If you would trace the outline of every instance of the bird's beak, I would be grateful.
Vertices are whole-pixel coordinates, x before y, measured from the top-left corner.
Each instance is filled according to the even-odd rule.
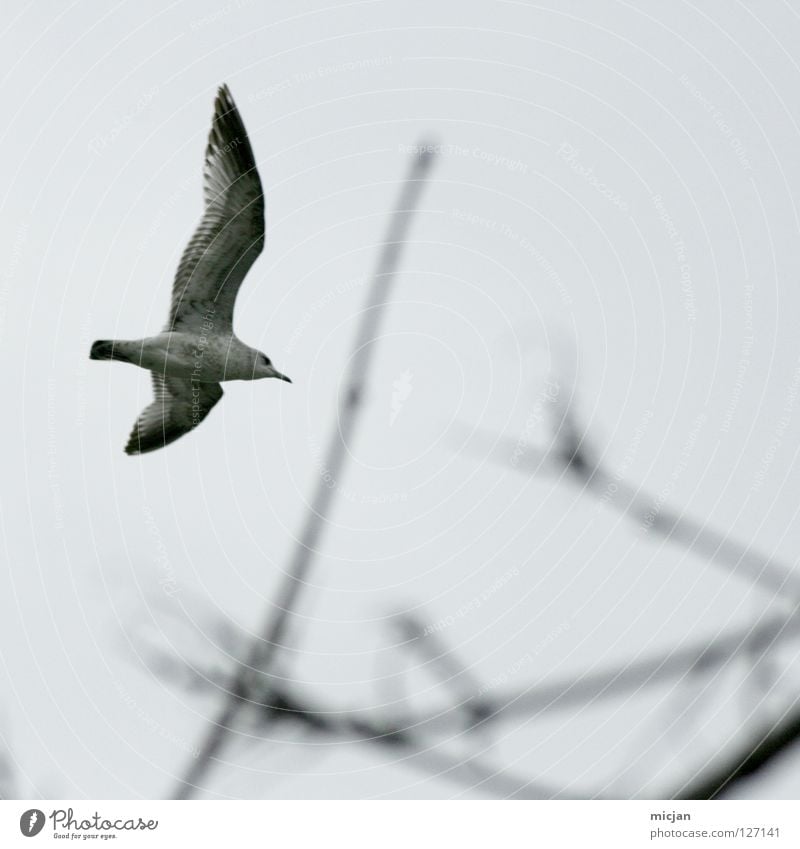
[[[268,377],[276,378],[289,383],[292,383],[291,379],[287,376],[279,372],[270,365]]]

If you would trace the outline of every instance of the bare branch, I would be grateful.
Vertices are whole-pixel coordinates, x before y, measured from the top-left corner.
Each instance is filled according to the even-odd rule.
[[[741,629],[727,636],[679,650],[621,665],[593,674],[572,678],[490,699],[477,693],[472,700],[408,720],[407,728],[432,733],[452,728],[460,712],[469,716],[480,715],[479,724],[490,723],[521,715],[528,717],[547,712],[629,694],[645,687],[682,677],[691,669],[703,669],[706,673],[725,665],[745,651],[760,655],[776,644],[800,633],[800,615],[789,617],[774,617],[761,624]]]
[[[755,583],[771,593],[787,597],[797,606],[800,602],[800,574],[790,566],[755,550],[753,546],[740,544],[685,515],[667,509],[654,497],[612,475],[594,458],[571,413],[564,413],[557,430],[553,447],[546,451],[526,446],[521,452],[519,442],[480,432],[472,447],[473,452],[476,444],[491,448],[486,458],[526,474],[533,474],[543,471],[568,470],[581,486],[640,526],[643,531],[655,533],[671,543],[678,545],[739,576]]]
[[[254,642],[247,662],[237,668],[224,705],[201,746],[199,756],[193,760],[175,792],[176,798],[190,798],[200,784],[220,750],[242,706],[246,703],[254,681],[268,680],[275,653],[280,650],[295,607],[319,546],[336,489],[330,482],[339,483],[348,454],[347,447],[354,432],[374,349],[372,343],[376,337],[388,300],[412,219],[433,159],[434,145],[420,145],[421,154],[415,158],[392,217],[363,312],[336,421],[331,433],[324,465],[328,475],[320,476],[314,497],[282,586],[264,624],[263,638]],[[263,692],[266,687],[256,687]]]
[[[721,757],[719,764],[712,766],[705,775],[701,774],[696,780],[681,787],[673,798],[691,800],[710,799],[723,797],[738,784],[763,769],[800,740],[800,703],[795,702],[793,709],[786,712],[780,722],[772,726],[755,739],[741,745],[735,754]]]
[[[310,707],[285,691],[276,694],[266,715],[272,721],[298,721],[311,732],[335,734],[347,743],[372,743],[408,753],[399,762],[422,769],[439,778],[457,782],[469,790],[482,790],[500,798],[515,799],[549,799],[586,798],[548,787],[540,783],[488,765],[475,755],[462,759],[440,752],[434,744],[424,743],[406,729],[384,724],[380,720],[367,718],[358,713],[321,711]]]
[[[444,682],[459,693],[462,699],[461,706],[470,712],[476,721],[486,718],[486,707],[475,699],[475,694],[480,692],[481,684],[457,657],[453,649],[440,637],[431,633],[427,633],[423,624],[411,614],[406,613],[395,616],[394,622],[408,640],[407,647],[418,651],[428,658],[429,662],[440,670],[444,677]]]
[[[5,800],[17,798],[15,784],[15,774],[12,757],[10,751],[4,744],[2,749],[0,749],[0,800]]]

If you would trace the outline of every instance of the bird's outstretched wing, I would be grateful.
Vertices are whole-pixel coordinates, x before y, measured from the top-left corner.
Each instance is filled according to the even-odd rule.
[[[199,425],[223,395],[223,391],[219,383],[209,383],[162,376],[153,372],[152,376],[155,399],[140,415],[132,431],[125,452],[130,455],[146,453],[165,446]]]
[[[253,153],[244,125],[227,87],[223,85],[218,91],[205,158],[204,175],[205,213],[182,256],[173,286],[171,310],[167,330],[197,331],[204,322],[212,322],[215,333],[231,332],[235,299],[243,279],[263,248],[265,235],[263,192]]]

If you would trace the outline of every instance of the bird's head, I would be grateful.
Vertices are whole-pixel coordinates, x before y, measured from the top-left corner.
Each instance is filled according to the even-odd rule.
[[[265,354],[258,352],[256,356],[254,367],[254,378],[276,378],[291,383],[291,379],[287,376],[281,373],[275,369],[270,360]]]

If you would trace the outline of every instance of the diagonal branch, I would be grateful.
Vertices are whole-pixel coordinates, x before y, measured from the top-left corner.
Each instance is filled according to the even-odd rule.
[[[408,719],[405,727],[421,732],[432,733],[452,729],[459,712],[474,718],[475,725],[497,722],[513,716],[533,716],[569,707],[582,707],[593,702],[633,693],[640,689],[684,676],[690,669],[697,668],[707,673],[728,663],[745,652],[761,655],[780,642],[797,636],[800,631],[800,616],[794,615],[788,618],[777,616],[706,643],[697,644],[662,655],[649,657],[597,672],[491,698],[476,693],[475,697],[462,703]]]
[[[237,668],[223,707],[202,744],[197,758],[190,764],[175,793],[176,798],[190,798],[202,781],[221,749],[242,706],[246,703],[254,681],[269,675],[276,653],[280,650],[301,591],[318,550],[330,508],[348,455],[347,446],[354,432],[374,349],[374,343],[386,307],[412,219],[433,160],[434,145],[421,145],[404,184],[390,223],[363,312],[335,424],[329,440],[325,464],[328,474],[319,478],[313,500],[279,593],[264,624],[263,637],[254,641],[247,662]]]
[[[554,447],[547,452],[524,444],[521,452],[519,442],[478,431],[473,447],[493,448],[487,459],[529,475],[544,471],[551,474],[556,470],[568,470],[584,488],[640,526],[643,532],[651,532],[704,558],[710,562],[757,584],[774,595],[781,595],[792,601],[796,608],[800,603],[800,574],[787,565],[754,549],[752,545],[741,544],[684,514],[668,510],[657,499],[626,483],[618,476],[610,474],[591,454],[584,439],[580,438],[571,415],[566,412],[556,434]]]
[[[481,683],[459,659],[452,648],[440,637],[426,631],[424,624],[414,615],[407,613],[395,615],[394,623],[409,642],[403,647],[418,651],[427,658],[427,662],[438,668],[442,674],[444,682],[460,695],[462,700],[460,706],[470,712],[475,720],[480,720],[486,717],[486,707],[474,696],[481,691]]]
[[[738,657],[745,656],[757,660],[784,642],[796,638],[800,632],[800,616],[796,614],[789,617],[773,616],[710,641],[699,642],[664,654],[650,656],[576,678],[572,677],[529,689],[509,692],[492,698],[480,695],[481,687],[474,680],[472,694],[461,693],[461,700],[447,707],[426,713],[411,714],[404,717],[403,728],[417,732],[436,733],[453,729],[459,722],[492,723],[516,716],[528,716],[566,708],[579,708],[596,701],[621,697],[645,688],[681,678],[693,670],[710,676]],[[463,666],[452,666],[452,651],[439,639],[436,646],[426,645],[431,635],[425,635],[402,647],[423,651],[437,665],[443,655],[450,655],[442,663],[441,670],[448,678],[454,676]],[[172,668],[157,659],[151,666],[159,675]],[[211,686],[211,675],[204,672],[197,681]],[[262,699],[258,704],[262,708],[276,707],[277,701],[267,705]],[[419,627],[414,619],[415,632],[419,635]]]
[[[694,781],[683,786],[672,798],[690,800],[710,799],[722,797],[738,784],[761,770],[800,741],[800,705],[795,703],[793,711],[787,711],[782,719],[759,737],[749,743],[742,744],[734,754],[723,759]]]
[[[272,703],[265,714],[269,721],[297,721],[311,733],[336,735],[345,743],[371,743],[405,753],[402,762],[430,773],[437,777],[457,783],[469,790],[477,791],[481,789],[494,796],[507,799],[560,799],[583,798],[515,774],[507,770],[493,767],[485,763],[476,755],[459,759],[455,756],[437,751],[433,745],[421,740],[407,729],[383,722],[376,718],[366,718],[356,712],[323,711],[312,707],[286,691],[273,691]]]
[[[363,710],[331,710],[310,706],[303,699],[290,695],[284,687],[266,686],[258,699],[252,693],[249,700],[263,711],[262,722],[298,721],[311,732],[334,734],[350,742],[370,742],[408,752],[406,763],[470,786],[476,782],[493,795],[506,798],[568,798],[563,791],[528,783],[519,776],[490,768],[474,757],[459,761],[437,751],[425,740],[428,735],[468,733],[514,716],[534,717],[555,710],[573,707],[580,708],[597,701],[625,695],[643,688],[679,678],[692,670],[710,675],[736,658],[747,655],[758,658],[788,639],[796,638],[800,629],[800,615],[787,618],[774,616],[764,621],[713,640],[588,675],[491,698],[479,695],[480,689],[475,685],[475,697],[467,696],[443,709],[404,716],[402,720],[378,715],[369,718]],[[419,623],[412,618],[405,623],[409,635],[416,635],[412,648],[423,651],[437,666],[442,658],[441,672],[448,677],[463,674],[464,668],[455,659],[447,644],[438,639],[428,646],[429,635],[421,636]],[[772,737],[754,756],[742,757],[738,774],[749,774],[766,754],[774,751],[776,738]],[[696,788],[685,793],[701,793]]]

